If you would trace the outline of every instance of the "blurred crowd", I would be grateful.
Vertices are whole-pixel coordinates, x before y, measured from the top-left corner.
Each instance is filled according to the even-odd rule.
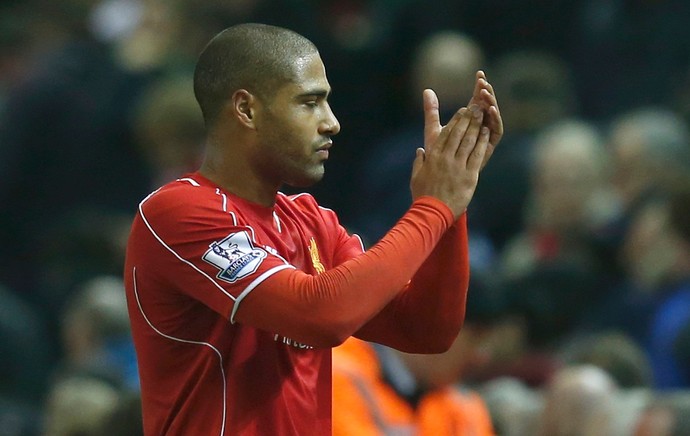
[[[289,27],[311,39],[320,50],[333,91],[331,105],[342,126],[323,181],[310,190],[323,205],[337,210],[344,225],[371,245],[401,216],[410,203],[409,178],[415,148],[423,145],[421,91],[428,86],[438,93],[444,118],[468,101],[476,69],[483,69],[497,92],[507,134],[483,173],[468,212],[472,277],[466,324],[456,346],[440,357],[411,356],[352,340],[334,353],[334,425],[362,424],[341,434],[383,434],[388,425],[412,425],[421,434],[444,434],[434,424],[452,419],[502,435],[612,435],[657,436],[690,434],[690,30],[690,3],[682,0],[436,0],[4,0],[0,5],[0,419],[0,436],[141,435],[136,362],[130,337],[121,274],[128,228],[139,201],[160,184],[197,168],[203,143],[203,123],[192,93],[191,77],[196,57],[213,34],[235,23],[253,21]],[[459,392],[465,400],[447,406]]]

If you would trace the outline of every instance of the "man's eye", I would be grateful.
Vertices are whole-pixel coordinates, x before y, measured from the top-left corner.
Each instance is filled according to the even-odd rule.
[[[315,101],[309,101],[305,102],[305,106],[306,105],[310,107],[315,107],[319,104]]]

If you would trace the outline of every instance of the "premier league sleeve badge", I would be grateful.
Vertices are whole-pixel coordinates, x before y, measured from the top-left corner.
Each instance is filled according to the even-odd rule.
[[[248,232],[242,231],[243,232],[233,233],[221,240],[212,242],[209,246],[209,248],[202,257],[203,260],[221,270],[216,276],[221,280],[232,283],[250,275],[256,271],[268,254],[263,249],[255,247],[251,241]]]

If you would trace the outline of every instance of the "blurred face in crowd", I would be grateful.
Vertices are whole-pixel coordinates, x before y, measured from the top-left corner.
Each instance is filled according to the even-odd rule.
[[[565,151],[559,143],[542,155],[534,175],[534,190],[536,206],[540,216],[540,220],[545,226],[554,230],[564,230],[584,225],[592,197],[599,187],[600,177],[597,170],[592,164],[592,155],[587,147],[576,144]]]
[[[611,146],[614,163],[613,166],[614,170],[613,184],[617,192],[624,204],[628,204],[636,200],[650,182],[651,175],[650,170],[645,161],[646,159],[640,138],[635,135],[630,130],[620,129],[612,134]]]
[[[667,210],[660,204],[651,204],[640,210],[633,220],[626,236],[623,247],[623,257],[628,271],[632,278],[640,285],[645,288],[653,287],[668,274],[674,264],[677,253],[677,248],[674,244],[669,231]]]
[[[331,89],[326,77],[324,65],[319,55],[315,54],[299,58],[295,62],[295,72],[294,79],[283,86],[273,95],[257,105],[256,125],[259,148],[254,157],[257,166],[267,178],[272,179],[279,184],[286,183],[292,186],[301,187],[309,186],[322,179],[324,172],[324,164],[329,156],[329,149],[332,144],[331,137],[339,132],[340,126],[330,107],[328,100]]]

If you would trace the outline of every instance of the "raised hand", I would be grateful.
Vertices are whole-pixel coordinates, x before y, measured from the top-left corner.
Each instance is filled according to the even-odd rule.
[[[490,129],[482,124],[485,115],[478,105],[474,105],[470,108],[461,108],[451,119],[446,126],[441,127],[439,120],[438,99],[433,91],[425,90],[423,95],[425,120],[425,147],[417,149],[410,185],[413,199],[426,195],[433,196],[446,203],[457,217],[465,210],[473,195],[477,184],[480,169],[485,161],[485,157],[489,147]]]

